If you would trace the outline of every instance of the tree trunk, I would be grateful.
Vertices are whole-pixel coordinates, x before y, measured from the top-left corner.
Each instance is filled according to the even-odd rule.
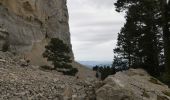
[[[168,7],[167,0],[161,0],[162,11],[162,15],[163,29],[163,33],[164,47],[165,62],[165,65],[167,73],[168,74],[170,75],[170,35],[168,23],[169,22],[168,17],[169,17],[168,14]]]
[[[129,62],[128,60],[129,69],[131,66],[131,54],[129,52],[128,57]]]

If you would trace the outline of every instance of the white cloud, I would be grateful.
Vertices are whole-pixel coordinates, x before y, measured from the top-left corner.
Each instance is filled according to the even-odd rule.
[[[124,19],[123,15],[116,13],[114,7],[113,3],[114,5],[115,0],[68,0],[68,6],[70,18],[70,30],[71,32],[73,49],[76,60],[82,60],[87,61],[91,60],[96,61],[94,60],[107,61],[111,61],[113,58],[113,48],[114,48],[116,44],[117,34],[120,30],[120,29],[123,25],[124,21]]]

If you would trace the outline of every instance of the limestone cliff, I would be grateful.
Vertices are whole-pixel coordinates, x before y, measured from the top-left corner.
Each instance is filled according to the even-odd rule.
[[[35,46],[40,43],[42,48],[36,53],[38,53],[42,51],[45,43],[47,43],[43,41],[47,39],[45,38],[49,38],[56,37],[62,39],[63,41],[71,46],[70,39],[69,27],[68,22],[68,12],[66,4],[66,0],[0,0],[0,48],[1,50],[4,44],[8,44],[9,46],[10,51],[15,52],[21,52],[30,51],[34,48],[37,48],[33,46]]]

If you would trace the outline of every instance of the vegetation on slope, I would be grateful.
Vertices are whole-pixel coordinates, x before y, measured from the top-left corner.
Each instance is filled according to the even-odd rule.
[[[119,60],[120,58],[122,62],[127,62],[128,67],[138,68],[142,68],[146,70],[147,72],[153,76],[158,78],[158,77],[165,82],[170,85],[170,29],[169,31],[170,25],[170,16],[169,18],[170,12],[170,2],[166,0],[118,0],[115,4],[117,13],[118,12],[126,12],[126,22],[119,33],[118,34],[118,38],[117,47],[113,50],[116,55],[114,61],[114,63],[118,57]]]
[[[77,68],[73,68],[71,64],[72,62],[71,57],[69,55],[71,51],[70,47],[66,45],[63,41],[57,38],[52,38],[48,45],[44,47],[46,48],[46,49],[44,53],[43,52],[43,57],[47,58],[48,61],[51,61],[54,66],[55,67],[51,69],[54,70],[56,70],[60,72],[61,72],[66,75],[70,75],[75,76],[75,75],[78,71],[78,69]],[[45,69],[48,66],[44,66]]]

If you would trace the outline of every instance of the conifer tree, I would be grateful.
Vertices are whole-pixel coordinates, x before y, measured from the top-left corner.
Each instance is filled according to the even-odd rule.
[[[159,32],[158,21],[159,17],[156,16],[160,13],[159,4],[159,3],[154,0],[118,0],[115,4],[117,12],[126,11],[126,14],[125,19],[126,17],[126,22],[120,33],[118,35],[118,47],[122,52],[124,59],[128,59],[129,66],[133,65],[137,66],[141,66],[146,69],[149,73],[155,76],[159,76],[159,55],[160,51],[158,46],[160,37],[158,37],[160,33]]]
[[[170,14],[170,1],[168,0],[160,0],[159,3],[160,1],[161,13],[161,23],[160,21],[163,31],[163,37],[164,47],[165,63],[166,72],[164,76],[164,79],[166,76],[166,79],[165,79],[168,84],[170,84],[170,16],[169,18]]]
[[[47,58],[48,61],[51,61],[54,66],[54,69],[60,71],[58,72],[63,72],[65,74],[72,75],[74,76],[78,71],[75,67],[74,69],[70,63],[72,63],[71,56],[70,58],[69,54],[71,51],[71,49],[61,40],[57,38],[52,38],[48,45],[44,47],[46,48],[46,49],[44,53],[43,52],[43,57]]]

